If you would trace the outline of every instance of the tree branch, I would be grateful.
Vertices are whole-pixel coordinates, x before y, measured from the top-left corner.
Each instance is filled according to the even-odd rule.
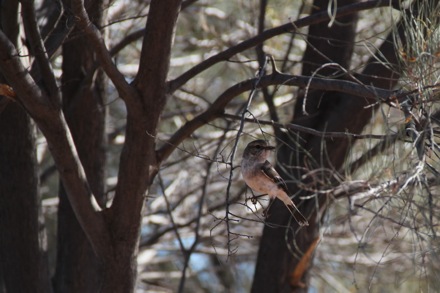
[[[110,238],[106,228],[103,215],[99,213],[100,209],[91,191],[89,186],[69,131],[60,108],[59,104],[54,104],[36,84],[26,69],[25,69],[15,48],[1,30],[0,33],[0,69],[3,74],[9,83],[15,90],[18,99],[34,120],[46,138],[50,150],[64,185],[67,191],[68,197],[77,218],[90,241],[94,250],[98,257],[104,258],[111,248],[110,243]]]
[[[114,46],[112,47],[110,51],[110,55],[113,56],[117,54],[128,45],[133,42],[144,36],[145,32],[145,28],[143,28],[132,32],[126,36],[121,40]]]
[[[50,31],[47,36],[42,35],[45,39],[45,46],[47,54],[50,59],[61,45],[73,29],[74,27],[74,18],[72,14],[70,9],[64,9],[64,2],[61,6],[63,7],[63,11],[61,15],[55,25]]]
[[[180,0],[153,0],[150,5],[149,16],[147,20],[145,33],[140,62],[139,71],[131,86],[138,95],[133,103],[127,105],[127,122],[125,142],[121,155],[118,177],[118,183],[116,187],[114,199],[111,207],[113,235],[119,239],[125,239],[131,245],[130,249],[133,254],[137,252],[137,242],[139,238],[144,197],[152,179],[157,173],[157,168],[155,152],[155,136],[161,113],[166,102],[166,80],[171,52],[174,29],[180,8]]]
[[[155,91],[156,88],[165,87],[165,83],[168,72],[171,52],[171,47],[173,40],[175,26],[180,9],[181,1],[177,0],[172,0],[166,5],[160,5],[153,0],[150,6],[150,10],[145,32],[145,36],[143,41],[141,54],[139,71],[133,82],[136,86],[142,90],[151,90]],[[153,85],[145,81],[152,80],[152,77],[164,84]],[[156,43],[150,43],[152,39]]]
[[[169,92],[171,93],[179,88],[189,80],[218,62],[225,61],[237,54],[253,47],[271,38],[284,33],[290,33],[299,28],[307,26],[329,20],[330,17],[327,11],[323,11],[298,20],[294,22],[290,22],[272,29],[267,30],[260,34],[252,38],[248,39],[209,58],[192,68],[173,80],[169,81]],[[368,1],[349,5],[338,8],[335,15],[332,17],[339,17],[355,13],[360,11],[387,6],[394,6],[399,5],[399,1],[395,0],[378,0],[374,1]]]
[[[288,123],[284,124],[266,120],[257,120],[253,118],[245,118],[245,122],[253,123],[257,123],[260,125],[270,125],[278,129],[285,129],[293,131],[297,131],[309,134],[323,138],[341,138],[364,139],[376,139],[385,141],[396,140],[400,136],[397,134],[384,135],[376,134],[359,134],[348,132],[342,132],[320,131],[315,129],[292,123]],[[243,118],[240,116],[224,113],[222,117],[231,119],[239,121]]]
[[[303,87],[309,86],[312,89],[341,92],[368,99],[373,102],[384,101],[395,93],[394,91],[381,89],[366,85],[359,84],[349,81],[318,78],[313,78],[276,73],[274,74],[262,77],[259,81],[260,87],[266,87],[274,85],[296,86]],[[204,112],[192,120],[187,122],[184,126],[177,131],[173,135],[164,146],[157,150],[157,159],[159,164],[170,155],[179,144],[196,130],[207,123],[221,116],[227,104],[235,97],[253,88],[257,78],[253,78],[239,83],[231,87],[221,94],[211,106]]]
[[[31,74],[34,75],[37,70],[41,71],[41,77],[45,87],[47,90],[50,98],[56,103],[60,101],[59,90],[50,64],[48,56],[45,51],[44,43],[40,34],[36,20],[35,9],[34,11],[33,1],[25,0],[21,0],[22,7],[23,21],[25,29],[26,36],[30,44],[30,49],[33,55],[35,56],[38,67],[36,69],[35,64],[32,67]]]
[[[99,60],[104,71],[112,81],[121,97],[128,104],[136,104],[135,101],[138,97],[137,93],[127,82],[124,77],[113,62],[110,54],[106,46],[102,35],[98,29],[90,20],[85,9],[83,0],[74,0],[72,3],[72,9],[76,17],[77,25],[86,32],[96,52],[98,60]]]
[[[111,56],[113,56],[120,52],[123,49],[129,44],[139,39],[144,36],[146,30],[147,29],[143,28],[130,33],[127,35],[115,45],[111,48],[110,52]],[[194,3],[198,1],[196,0],[187,0],[182,2],[181,7],[181,11],[190,6]]]

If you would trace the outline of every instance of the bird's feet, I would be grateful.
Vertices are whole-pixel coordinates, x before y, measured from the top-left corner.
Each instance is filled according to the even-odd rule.
[[[254,195],[253,193],[252,197],[246,199],[246,200],[249,199],[251,200],[252,204],[256,205],[258,203],[258,199],[266,195],[267,194],[258,195]]]
[[[264,218],[268,218],[270,216],[269,212],[269,208],[265,208],[267,209],[264,209],[262,215]]]

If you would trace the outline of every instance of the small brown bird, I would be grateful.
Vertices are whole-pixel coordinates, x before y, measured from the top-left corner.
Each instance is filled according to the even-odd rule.
[[[285,182],[267,159],[271,150],[275,149],[275,147],[268,145],[266,141],[262,140],[255,140],[248,144],[243,153],[243,157],[241,167],[241,173],[247,185],[256,192],[264,194],[268,194],[271,199],[277,198],[283,202],[289,210],[295,220],[302,226],[308,226],[308,222],[295,205],[289,196],[289,192]]]

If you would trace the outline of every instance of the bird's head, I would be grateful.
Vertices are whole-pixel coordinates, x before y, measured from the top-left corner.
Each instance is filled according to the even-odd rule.
[[[275,147],[270,145],[264,140],[257,140],[250,142],[245,149],[243,153],[243,158],[257,158],[260,160],[266,160],[269,155],[270,151],[275,149]]]

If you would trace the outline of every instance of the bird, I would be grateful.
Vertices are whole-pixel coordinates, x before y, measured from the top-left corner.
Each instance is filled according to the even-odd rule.
[[[269,145],[265,140],[259,139],[249,143],[244,150],[241,165],[241,173],[246,185],[254,191],[262,194],[263,195],[267,194],[272,199],[277,198],[282,201],[298,224],[301,226],[308,226],[309,224],[307,220],[298,209],[289,196],[289,192],[286,183],[272,165],[267,159],[269,156],[271,151],[276,147]]]

